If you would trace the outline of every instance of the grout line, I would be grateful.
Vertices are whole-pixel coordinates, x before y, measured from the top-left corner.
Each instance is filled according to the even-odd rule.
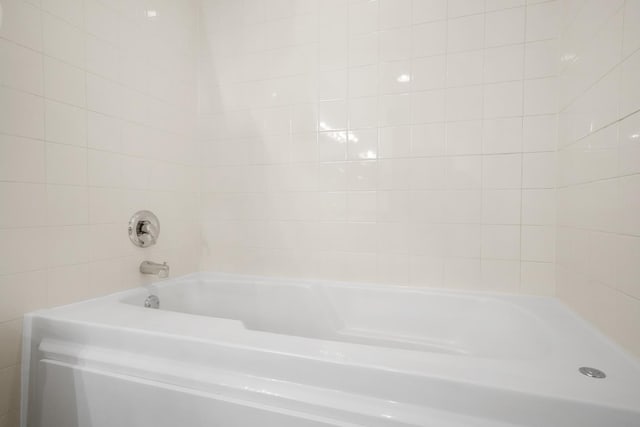
[[[43,146],[44,168],[45,168],[44,177],[45,182],[49,181],[48,177],[49,165],[48,167],[47,144],[46,140],[47,134],[47,123],[46,116],[47,112],[46,103],[47,86],[45,77],[46,73],[44,54],[44,48],[45,44],[44,39],[44,15],[40,12],[40,30],[42,50],[41,54],[42,76],[42,86],[43,112],[42,110],[43,118]],[[48,269],[46,269],[44,275],[44,294],[45,304],[48,305],[50,300],[49,289],[49,278],[47,273]],[[50,196],[49,185],[45,184],[45,215],[48,222],[49,215],[49,205],[48,201]],[[48,252],[46,255],[46,265],[49,265]]]
[[[522,269],[523,259],[522,255],[523,251],[523,245],[524,211],[523,213],[524,205],[523,200],[525,195],[524,182],[524,142],[525,128],[524,124],[526,115],[525,114],[525,81],[524,77],[526,74],[526,46],[522,55],[522,80],[521,97],[522,95],[521,108],[522,117],[521,126],[521,134],[522,140],[520,152],[520,216],[519,239],[519,245],[520,263],[519,276],[520,280],[518,286],[519,292],[523,294],[523,273]],[[526,5],[524,11],[524,38],[526,40],[529,5]]]
[[[574,146],[578,143],[612,126],[616,125],[630,117],[636,114],[640,113],[640,109],[639,109],[620,117],[613,121],[601,126],[595,130],[572,141],[568,144],[558,148],[558,152],[566,150]],[[563,114],[560,113],[559,116]]]

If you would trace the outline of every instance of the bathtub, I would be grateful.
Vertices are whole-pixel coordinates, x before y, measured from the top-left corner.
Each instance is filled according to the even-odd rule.
[[[275,427],[358,426],[369,427],[434,426],[443,427],[490,426],[565,427],[640,426],[640,365],[554,299],[331,282],[291,280],[206,273],[199,273],[76,304],[32,313],[26,316],[24,329],[22,427],[161,427],[168,426]],[[584,366],[601,369],[607,376],[603,379],[585,376],[577,370]],[[150,293],[159,297],[160,309],[143,307]]]

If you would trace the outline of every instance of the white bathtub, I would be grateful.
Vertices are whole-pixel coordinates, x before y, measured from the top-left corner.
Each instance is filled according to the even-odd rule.
[[[22,427],[85,427],[244,426],[279,427],[344,426],[382,427],[417,426],[516,426],[565,427],[640,426],[640,365],[553,299],[440,291],[312,281],[299,281],[203,273],[69,306],[37,312],[25,317]],[[607,373],[605,380],[586,377],[577,371],[582,366],[596,367]],[[160,310],[142,307],[150,291],[160,298]]]

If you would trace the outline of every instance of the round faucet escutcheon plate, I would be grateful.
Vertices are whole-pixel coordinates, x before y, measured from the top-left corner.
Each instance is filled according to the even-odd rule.
[[[129,237],[133,244],[139,247],[145,248],[155,245],[160,233],[160,223],[156,215],[147,210],[142,210],[133,214],[128,225],[128,231]]]

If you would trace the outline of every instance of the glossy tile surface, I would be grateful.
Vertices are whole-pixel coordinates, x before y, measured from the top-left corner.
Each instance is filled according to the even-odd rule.
[[[640,273],[637,267],[640,263],[640,237],[637,220],[640,216],[638,177],[640,162],[637,151],[640,144],[640,106],[638,94],[640,67],[640,35],[637,30],[638,1],[587,2],[567,2],[561,42],[561,89],[559,169],[558,184],[557,293],[561,299],[634,354],[640,355],[640,335],[636,326],[640,320]]]
[[[19,404],[19,359],[22,316],[25,312],[106,294],[143,283],[136,266],[147,257],[170,261],[173,271],[186,273],[196,270],[200,247],[198,221],[198,146],[195,133],[196,97],[196,2],[153,1],[159,15],[153,22],[146,17],[142,2],[82,0],[2,0],[0,30],[0,427],[17,427]],[[139,209],[151,209],[161,218],[163,230],[160,245],[152,250],[137,250],[129,243],[126,228],[129,216]]]
[[[550,294],[554,293],[553,252],[539,256],[553,239],[555,223],[556,77],[559,2],[409,1],[288,1],[275,17],[263,1],[245,1],[204,0],[202,22],[204,31],[200,117],[203,147],[203,210],[205,251],[201,268],[247,273],[375,281],[400,284]],[[525,191],[541,192],[525,199]],[[530,227],[523,240],[523,223]]]

